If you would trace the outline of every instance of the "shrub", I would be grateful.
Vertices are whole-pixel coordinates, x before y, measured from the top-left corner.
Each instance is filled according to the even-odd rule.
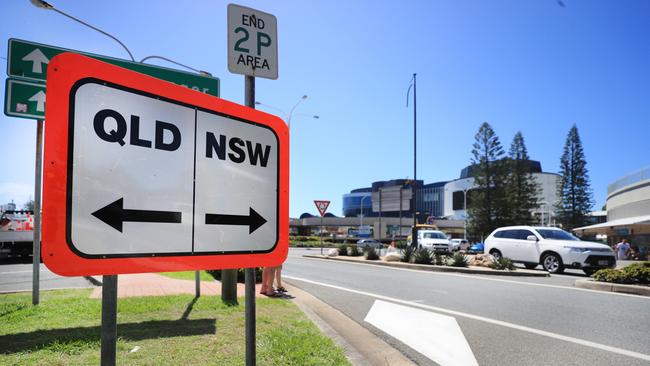
[[[262,283],[262,273],[263,267],[255,267],[255,283]],[[245,269],[239,268],[237,271],[237,283],[245,283]],[[222,270],[207,270],[206,272],[212,276],[216,280],[220,281],[221,279]]]
[[[359,251],[358,247],[356,245],[352,245],[347,247],[347,255],[350,256],[359,256],[363,254],[363,253]]]
[[[339,246],[338,250],[339,252],[339,256],[347,256],[348,254],[347,248],[349,247],[348,245],[344,244],[340,246]]]
[[[420,248],[414,252],[414,256],[413,259],[414,263],[421,264],[432,264],[433,256],[432,252],[429,250],[425,248]]]
[[[515,270],[515,268],[513,264],[511,259],[506,257],[502,257],[500,258],[489,265],[490,268],[498,270]]]
[[[467,256],[463,254],[458,252],[453,255],[451,259],[451,263],[450,265],[454,267],[468,267],[469,261]]]
[[[436,252],[437,253],[434,253],[433,261],[435,265],[447,265],[447,256]]]
[[[633,282],[642,284],[646,284],[650,283],[650,262],[637,262],[639,263],[634,263],[628,266],[621,269],[621,270],[628,275]]]
[[[414,247],[412,246],[406,246],[404,250],[402,252],[400,257],[400,261],[403,262],[409,263],[413,261],[414,251]]]
[[[373,247],[369,247],[363,252],[365,252],[364,255],[366,260],[379,260],[379,256],[376,251]]]
[[[615,269],[602,269],[594,273],[593,278],[597,281],[615,283],[621,283],[625,284],[633,282],[629,274],[621,270]]]

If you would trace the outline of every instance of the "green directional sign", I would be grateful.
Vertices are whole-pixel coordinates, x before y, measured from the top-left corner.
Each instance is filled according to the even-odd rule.
[[[181,71],[168,68],[140,63],[68,49],[16,39],[9,39],[7,75],[37,81],[45,81],[47,74],[47,65],[54,56],[64,52],[72,52],[88,56],[109,63],[171,82],[214,96],[219,96],[219,79],[214,77]]]
[[[43,119],[45,114],[45,102],[46,104],[45,84],[7,78],[6,82],[5,97],[5,114],[9,116],[33,119]]]

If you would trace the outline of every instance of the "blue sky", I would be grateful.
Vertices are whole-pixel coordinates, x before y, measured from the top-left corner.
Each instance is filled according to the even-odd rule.
[[[563,0],[563,7],[555,0],[423,1],[243,1],[238,3],[274,14],[278,18],[280,79],[257,81],[257,101],[288,111],[304,93],[309,96],[295,112],[320,115],[318,120],[295,114],[292,119],[290,214],[295,217],[304,212],[317,213],[313,199],[331,200],[330,212],[341,215],[342,195],[374,181],[413,177],[413,137],[412,108],[406,108],[406,94],[413,72],[418,73],[418,178],[428,182],[456,179],[463,167],[469,164],[474,135],[483,121],[491,123],[506,149],[517,131],[523,132],[531,158],[541,161],[544,171],[557,172],[565,138],[572,123],[578,125],[588,163],[597,209],[605,203],[607,183],[650,164],[650,1]],[[52,0],[53,5],[118,37],[139,58],[158,54],[210,72],[222,80],[222,98],[243,104],[243,76],[229,73],[226,64],[226,1],[76,1]],[[6,39],[17,38],[121,58],[129,57],[116,42],[53,12],[35,8],[28,0],[0,2],[0,68],[6,68]],[[0,116],[0,127],[3,167],[0,171],[0,204],[14,199],[19,205],[33,196],[35,121]]]

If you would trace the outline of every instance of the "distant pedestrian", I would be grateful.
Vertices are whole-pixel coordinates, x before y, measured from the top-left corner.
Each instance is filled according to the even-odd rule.
[[[630,248],[630,244],[627,241],[627,239],[623,238],[622,241],[617,244],[615,248],[618,258],[618,260],[625,260],[627,259],[627,255]]]

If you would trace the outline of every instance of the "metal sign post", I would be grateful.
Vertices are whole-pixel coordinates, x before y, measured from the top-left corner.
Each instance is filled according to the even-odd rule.
[[[115,366],[116,362],[117,318],[116,320],[117,308],[117,287],[118,275],[104,275],[102,281],[102,307],[101,330],[101,366]]]
[[[35,184],[34,207],[34,220],[33,243],[33,260],[32,293],[32,301],[33,305],[39,304],[40,300],[39,291],[41,247],[41,199],[42,165],[43,130],[44,121],[40,118],[37,122],[36,149],[35,160]]]
[[[255,287],[255,268],[245,268],[245,315],[246,365],[249,366],[254,366],[256,363],[256,320]],[[246,75],[245,78],[245,105],[251,108],[255,108],[255,77]]]
[[[228,66],[230,72],[245,75],[245,106],[255,109],[255,76],[272,79],[277,79],[278,75],[277,20],[273,15],[254,9],[234,4],[229,4],[227,13],[228,39]],[[245,268],[245,286],[246,346],[246,366],[252,366],[256,364],[255,333],[255,268]]]

